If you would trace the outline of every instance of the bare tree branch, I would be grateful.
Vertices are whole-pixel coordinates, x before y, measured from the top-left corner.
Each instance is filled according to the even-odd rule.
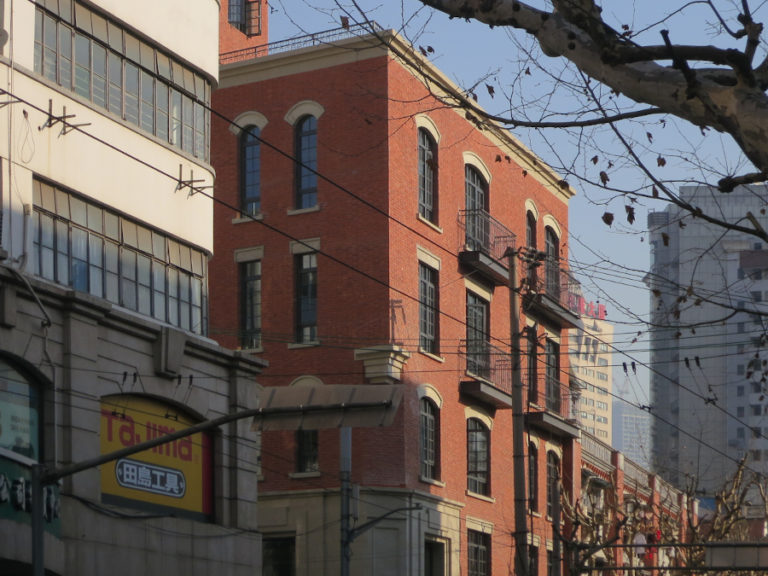
[[[528,3],[515,0],[420,0],[425,4],[454,17],[477,20],[492,26],[505,26],[522,30],[534,36],[547,56],[565,58],[577,66],[583,73],[631,99],[687,120],[698,126],[708,126],[718,131],[730,134],[759,172],[768,172],[768,98],[765,93],[768,82],[768,62],[752,69],[751,63],[762,29],[760,24],[754,23],[746,10],[740,19],[748,39],[746,50],[722,49],[709,46],[673,46],[679,63],[667,64],[673,58],[668,46],[638,46],[625,35],[612,29],[603,21],[600,8],[590,0],[555,0],[551,11],[540,10]],[[720,64],[720,68],[693,68],[697,84],[691,92],[691,83],[680,63],[693,61]]]

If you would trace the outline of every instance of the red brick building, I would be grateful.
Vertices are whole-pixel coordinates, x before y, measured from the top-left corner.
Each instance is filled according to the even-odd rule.
[[[352,574],[508,574],[514,569],[515,531],[525,531],[529,554],[539,574],[561,574],[563,553],[552,527],[560,485],[567,494],[580,494],[582,465],[577,426],[570,420],[567,331],[578,319],[568,310],[566,276],[569,189],[557,175],[507,131],[450,105],[460,90],[393,32],[359,36],[346,29],[236,52],[223,43],[219,89],[213,96],[212,162],[216,170],[215,256],[210,263],[210,334],[226,346],[245,348],[269,361],[260,382],[277,386],[397,383],[404,387],[404,401],[392,427],[354,430],[352,444],[353,520],[357,528],[373,521],[352,543]],[[265,566],[279,566],[289,574],[337,574],[340,561],[340,435],[338,430],[263,433],[259,506]],[[507,249],[514,249],[520,299],[518,309],[526,419],[526,526],[515,529],[513,485],[511,319]]]
[[[219,90],[214,94],[214,108],[233,122],[214,118],[212,152],[217,175],[216,196],[231,208],[217,207],[215,218],[216,256],[211,262],[211,334],[223,344],[250,349],[270,361],[262,381],[268,385],[309,385],[393,382],[405,385],[405,401],[393,427],[353,432],[352,481],[359,486],[358,525],[396,509],[409,509],[379,522],[353,542],[353,572],[398,574],[501,573],[513,565],[513,496],[510,337],[510,297],[505,249],[528,245],[550,255],[523,291],[520,327],[535,345],[527,357],[529,428],[525,443],[536,449],[531,464],[538,478],[531,503],[531,542],[542,570],[556,547],[549,522],[558,477],[570,493],[580,474],[569,449],[577,430],[569,421],[565,331],[575,319],[558,298],[567,295],[559,265],[566,260],[568,189],[553,172],[503,129],[487,124],[481,129],[461,111],[440,103],[441,91],[456,89],[442,74],[394,34],[382,33],[389,47],[373,36],[358,38],[347,33],[347,38],[258,57],[247,54],[223,55]],[[339,432],[331,431],[264,434],[260,494],[260,526],[294,547],[297,574],[338,571]]]

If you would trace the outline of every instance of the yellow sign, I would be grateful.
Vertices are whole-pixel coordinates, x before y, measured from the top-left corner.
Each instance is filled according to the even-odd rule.
[[[194,517],[209,517],[212,511],[212,481],[210,438],[209,434],[199,433],[102,465],[101,472],[102,500],[107,503],[124,504],[153,509],[169,508]],[[113,396],[101,400],[101,453],[106,454],[181,430],[196,423],[177,409],[156,400],[137,396]]]

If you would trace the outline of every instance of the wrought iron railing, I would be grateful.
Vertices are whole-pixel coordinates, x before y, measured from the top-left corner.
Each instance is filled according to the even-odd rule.
[[[373,33],[382,32],[383,28],[375,22],[368,22],[301,36],[284,40],[228,52],[220,54],[220,64],[227,64],[261,57],[271,54],[282,53],[309,47],[336,42]]]
[[[507,248],[514,246],[515,236],[507,227],[493,217],[485,210],[476,209],[474,210],[463,210],[459,212],[459,226],[465,230],[463,246],[459,247],[461,251],[481,252],[500,262],[504,259]]]
[[[537,272],[529,277],[529,282],[534,292],[543,293],[556,302],[565,309],[569,308],[568,298],[570,293],[574,292],[580,285],[570,274],[567,269],[561,268],[556,261],[547,259]]]
[[[496,388],[508,394],[512,393],[512,381],[511,360],[509,352],[495,347],[483,340],[463,340],[460,347],[460,356],[464,357],[467,375],[484,380],[491,384]]]

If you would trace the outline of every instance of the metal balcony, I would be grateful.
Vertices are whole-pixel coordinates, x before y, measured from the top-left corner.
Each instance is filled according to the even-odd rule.
[[[570,386],[553,378],[546,377],[543,389],[539,388],[538,398],[532,398],[529,390],[528,404],[529,410],[526,414],[526,424],[539,429],[545,430],[559,437],[577,437],[579,433],[579,425],[570,419],[570,409],[571,391]]]
[[[508,268],[505,256],[507,248],[514,247],[515,235],[500,222],[492,217],[484,210],[464,210],[459,212],[459,227],[464,230],[463,244],[459,248],[459,261],[464,265],[476,270],[496,285],[505,285],[508,281]]]
[[[579,316],[569,308],[569,294],[574,293],[578,282],[571,277],[567,270],[559,267],[557,261],[547,259],[542,266],[529,272],[524,278],[523,303],[526,315],[534,317],[546,323],[553,324],[560,328],[578,328]]]
[[[512,381],[511,360],[509,352],[495,347],[484,341],[478,340],[461,341],[459,354],[464,363],[467,379],[460,381],[460,391],[465,394],[487,404],[493,405],[496,409],[508,409],[512,407]]]

